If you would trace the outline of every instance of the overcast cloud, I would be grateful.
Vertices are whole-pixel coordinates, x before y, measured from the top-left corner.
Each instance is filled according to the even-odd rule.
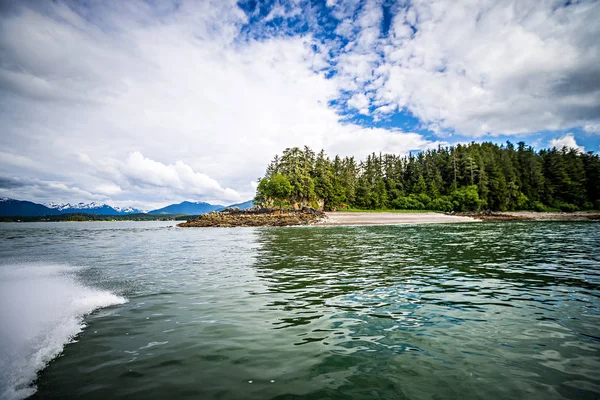
[[[255,9],[232,1],[162,2],[159,7],[142,2],[111,2],[90,7],[68,2],[3,2],[0,12],[0,195],[28,200],[65,202],[100,201],[119,206],[132,205],[146,209],[184,200],[200,200],[228,204],[253,198],[255,182],[271,158],[286,147],[307,145],[334,154],[364,156],[371,152],[392,152],[401,154],[462,140],[492,140],[499,135],[521,140],[535,139],[544,146],[561,145],[598,151],[600,123],[600,1],[580,1],[568,6],[558,1],[416,1],[405,3],[330,0],[318,7],[301,1],[277,2]]]

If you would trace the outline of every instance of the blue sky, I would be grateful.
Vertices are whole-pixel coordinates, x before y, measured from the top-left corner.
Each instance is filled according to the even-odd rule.
[[[376,30],[377,37],[369,55],[375,54],[375,60],[369,69],[374,70],[390,61],[385,57],[390,53],[383,48],[394,41],[394,23],[399,14],[420,7],[410,2],[381,1],[367,2],[318,1],[307,3],[271,1],[266,2],[244,1],[238,3],[248,17],[248,22],[244,25],[240,39],[254,38],[258,40],[273,36],[311,35],[316,42],[315,52],[321,45],[328,49],[327,65],[322,68],[330,78],[340,74],[339,55],[352,53],[364,26],[354,27],[351,33],[339,32],[344,23],[348,21],[355,25],[362,15],[374,15],[367,28]],[[464,130],[449,124],[441,130],[431,129],[430,122],[413,113],[410,106],[399,107],[384,114],[376,114],[377,105],[369,104],[364,113],[348,105],[348,99],[356,92],[344,92],[332,103],[346,120],[364,126],[418,132],[431,141],[443,137],[449,142],[477,140],[498,142],[522,140],[539,148],[550,146],[551,140],[572,135],[575,142],[591,151],[598,151],[600,142],[597,123],[599,108],[597,104],[590,119],[596,121],[593,127],[586,126],[588,119],[562,121],[548,127],[543,124],[533,125],[524,130],[510,129],[508,133],[500,129],[486,129]],[[556,22],[555,16],[559,14],[582,13],[584,9],[593,11],[592,15],[598,15],[598,4],[579,2],[586,6],[576,9],[582,5],[577,2],[533,2],[523,15],[527,19],[527,13],[538,12],[548,24]],[[412,39],[420,34],[420,22],[417,17],[415,21],[403,21],[409,28]],[[497,12],[509,10],[516,13],[517,3],[505,2]],[[374,81],[379,76],[370,70],[363,88]],[[590,72],[589,80],[599,80],[598,67]],[[517,56],[528,49],[517,49],[511,54],[507,52],[506,57]],[[568,78],[564,72],[552,78],[557,82]],[[442,65],[437,69],[440,74],[447,72],[448,65]],[[597,23],[596,27],[590,30],[589,37],[598,32]],[[478,11],[486,9],[485,2],[480,2]],[[516,30],[523,24],[515,23],[511,30]],[[462,8],[461,2],[456,2],[456,8]],[[544,47],[542,42],[533,47]],[[453,8],[450,2],[444,5]],[[439,121],[433,121],[434,126],[438,125]],[[516,14],[512,20],[519,20]],[[595,56],[592,62],[600,60]],[[462,17],[469,19],[465,12]],[[421,8],[428,3],[420,3]],[[582,50],[590,50],[582,45]],[[578,28],[585,30],[583,24]],[[554,30],[561,30],[558,25]],[[600,100],[596,95],[593,100]],[[548,35],[547,40],[553,35]]]
[[[564,145],[598,153],[600,146],[600,2],[539,0],[407,1],[259,1],[4,2],[0,8],[0,119],[4,132],[0,139],[0,195],[37,201],[95,201],[149,208],[183,200],[231,203],[252,198],[256,181],[273,155],[287,147],[308,145],[335,154],[363,157],[370,152],[392,152],[400,154],[449,144],[476,141],[524,141],[538,149]]]

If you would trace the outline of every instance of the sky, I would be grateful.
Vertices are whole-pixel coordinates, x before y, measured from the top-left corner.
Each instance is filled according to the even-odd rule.
[[[364,157],[371,152],[400,154],[460,143],[491,141],[497,143],[524,141],[537,149],[566,146],[596,153],[600,147],[600,1],[574,0],[414,0],[240,1],[14,1],[0,0],[0,196],[39,202],[97,202],[150,209],[185,200],[230,204],[253,198],[257,181],[274,155],[289,147],[306,145],[332,155]]]

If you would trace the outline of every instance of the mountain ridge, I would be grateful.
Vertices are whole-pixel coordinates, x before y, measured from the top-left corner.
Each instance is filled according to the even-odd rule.
[[[148,214],[154,215],[167,214],[177,214],[200,215],[209,212],[213,211],[217,211],[226,207],[219,205],[213,205],[209,203],[205,202],[196,202],[184,201],[177,204],[172,204],[162,208],[154,210],[149,211]]]
[[[220,205],[215,205],[205,202],[197,201],[199,202],[186,201],[176,204],[172,204],[155,210],[145,211],[129,206],[123,207],[113,206],[103,203],[94,202],[86,203],[62,203],[50,202],[42,204],[24,200],[18,200],[5,197],[0,199],[0,216],[38,216],[81,213],[85,214],[108,215],[125,215],[138,214],[161,215],[176,214],[199,215],[213,211],[219,211],[229,207],[238,207],[242,209],[246,209],[253,206],[252,199],[246,202],[234,204],[226,206]]]
[[[61,214],[80,213],[91,213],[101,215],[123,215],[137,213],[145,213],[143,210],[137,209],[130,206],[124,207],[111,206],[107,204],[94,202],[88,203],[84,203],[82,202],[74,204],[68,203],[60,203],[50,202],[43,205],[51,209],[58,210]]]

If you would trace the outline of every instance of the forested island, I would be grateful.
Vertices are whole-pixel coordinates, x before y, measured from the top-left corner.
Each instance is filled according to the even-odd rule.
[[[288,148],[270,162],[264,176],[259,180],[255,201],[259,206],[296,209],[307,207],[329,211],[348,209],[376,210],[381,209],[450,211],[460,212],[489,210],[496,211],[530,210],[537,211],[570,211],[600,209],[600,160],[598,154],[568,148],[536,150],[520,141],[516,146],[509,142],[502,146],[486,142],[438,148],[404,156],[389,154],[371,154],[364,160],[358,161],[353,157],[328,157],[322,149],[318,154],[309,148]]]

